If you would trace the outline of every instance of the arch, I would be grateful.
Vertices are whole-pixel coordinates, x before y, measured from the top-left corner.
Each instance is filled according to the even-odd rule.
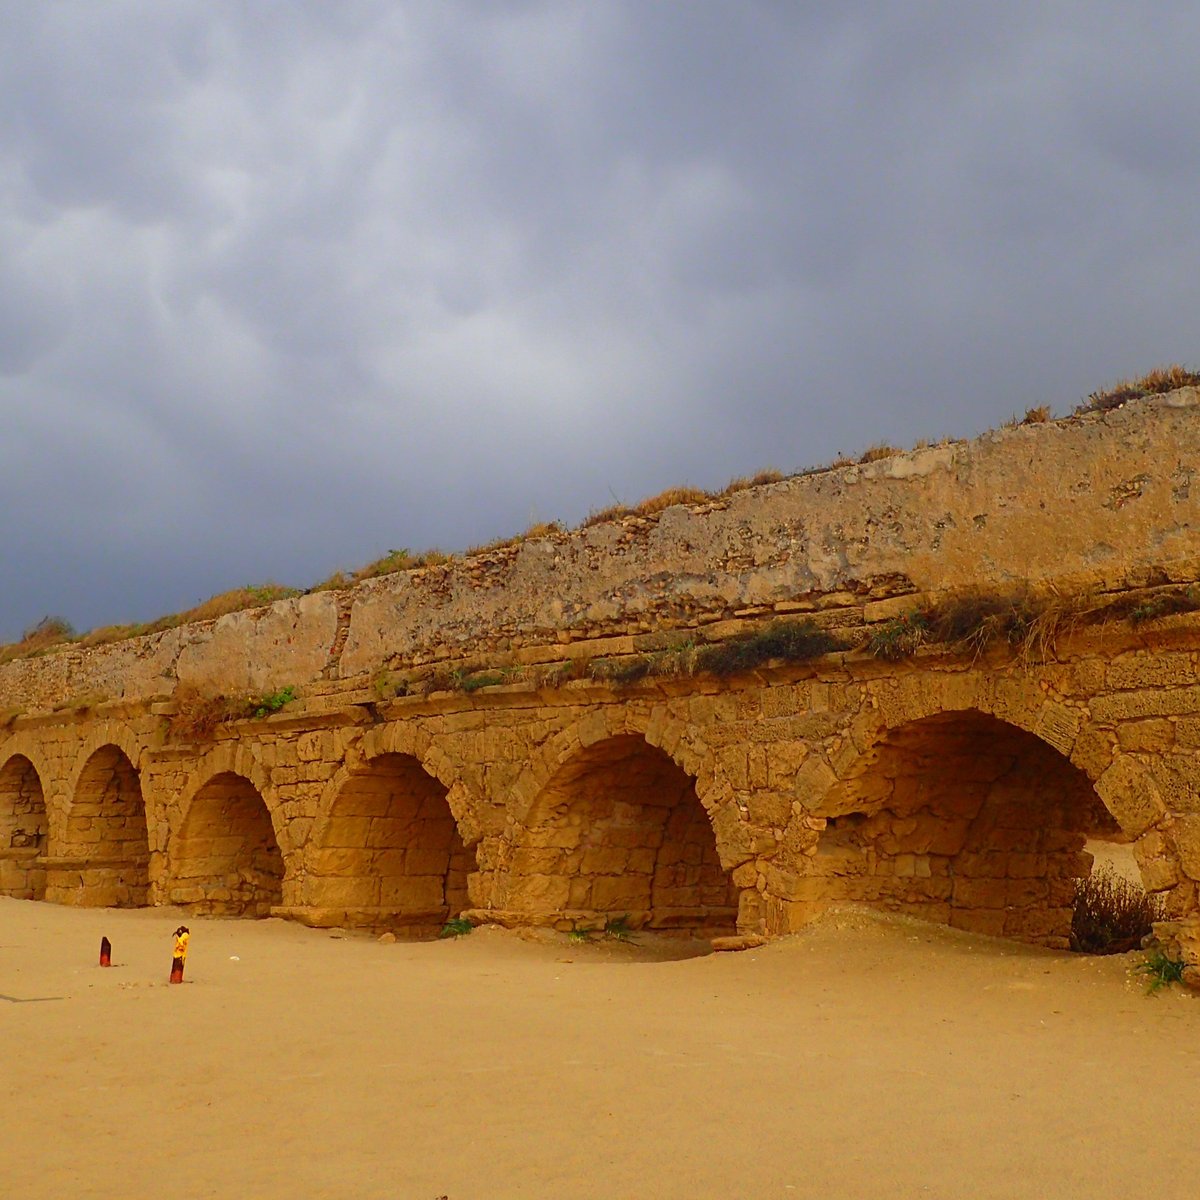
[[[55,775],[52,771],[50,760],[45,756],[43,744],[27,732],[22,732],[5,742],[0,749],[0,769],[4,768],[12,759],[19,756],[29,762],[38,776],[48,810],[54,790]]]
[[[45,870],[36,860],[44,853],[48,839],[48,817],[41,777],[32,761],[24,755],[13,753],[0,766],[0,894],[26,899],[42,899],[45,891]]]
[[[813,811],[827,820],[810,867],[824,902],[859,901],[989,934],[1067,948],[1076,880],[1089,872],[1092,858],[1083,849],[1089,836],[1114,837],[1119,827],[1087,773],[1036,731],[973,707],[939,712],[885,726],[828,790]]]
[[[831,788],[895,728],[945,713],[978,712],[1033,735],[1064,757],[1088,777],[1109,812],[1127,836],[1136,838],[1148,825],[1166,814],[1156,788],[1144,793],[1156,799],[1150,802],[1100,781],[1120,759],[1114,740],[1091,725],[1082,711],[1047,697],[1035,676],[1001,677],[975,672],[944,674],[935,673],[884,680],[865,707],[850,723],[840,757],[828,771],[822,759],[812,759],[811,781],[799,791],[799,798],[812,815],[821,816]],[[1147,802],[1155,809],[1152,819],[1147,817]]]
[[[59,854],[49,867],[46,896],[59,902],[87,906],[138,907],[147,903],[149,848],[145,805],[138,770],[125,749],[113,742],[101,742],[83,759],[76,773],[72,798],[67,812]]]
[[[269,916],[271,908],[281,904],[284,863],[270,813],[258,787],[247,777],[229,770],[212,775],[193,792],[179,828],[169,846],[165,893],[167,902],[184,906],[197,915]]]
[[[357,753],[334,782],[323,817],[316,822],[307,846],[304,897],[309,923],[382,928],[418,933],[436,929],[467,906],[467,880],[475,867],[474,856],[464,842],[451,801],[455,789],[444,781],[454,773],[443,770],[442,777],[434,776],[415,754],[384,750],[368,757]],[[367,748],[397,745],[398,738],[392,737],[368,741]]]
[[[145,746],[132,729],[125,722],[106,720],[91,726],[89,735],[76,754],[73,768],[67,780],[67,793],[72,803],[79,789],[80,778],[98,752],[107,747],[114,747],[120,751],[136,771],[140,772]]]
[[[664,710],[644,711],[625,705],[596,710],[547,740],[534,755],[511,789],[508,801],[509,827],[518,830],[528,825],[531,812],[553,776],[579,752],[606,740],[625,735],[636,735],[669,758],[695,782],[697,798],[711,818],[715,819],[719,810],[716,766],[712,753],[699,737],[681,721],[667,719]]]
[[[414,760],[426,774],[442,785],[448,806],[466,846],[474,845],[482,834],[482,807],[458,766],[425,729],[408,722],[390,722],[372,728],[348,748],[343,765],[324,788],[320,811],[329,814],[348,781],[369,767],[371,762],[389,754],[407,756]]]
[[[673,757],[639,733],[621,732],[605,737],[588,737],[549,777],[531,805],[525,808],[506,866],[497,879],[497,906],[539,923],[573,925],[626,915],[635,927],[731,932],[737,925],[738,892],[722,865],[710,816],[700,800],[695,780]]]

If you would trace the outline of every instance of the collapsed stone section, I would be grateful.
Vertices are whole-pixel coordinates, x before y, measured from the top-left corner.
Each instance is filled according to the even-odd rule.
[[[62,903],[86,906],[138,907],[147,904],[149,850],[145,808],[138,772],[123,751],[113,744],[96,749],[82,769],[69,811],[60,855],[47,861],[46,899]]]
[[[265,916],[281,902],[284,865],[269,813],[261,795],[248,779],[228,771],[207,782],[194,796],[169,859],[167,902],[184,906],[197,915]]]
[[[48,822],[42,784],[34,764],[23,755],[13,755],[0,771],[0,894],[23,899],[42,899],[45,891],[45,870],[36,860],[44,852],[48,836]]]
[[[824,902],[860,902],[977,932],[1060,948],[1068,948],[1076,881],[1089,873],[1092,857],[1083,851],[1089,837],[1110,837],[1118,830],[1085,774],[1037,737],[977,711],[944,714],[911,723],[889,732],[823,806],[829,819],[812,866],[821,879],[808,881]]]
[[[447,801],[447,789],[425,771],[413,756],[390,753],[377,756],[349,777],[340,790],[327,819],[316,829],[308,861],[304,895],[307,911],[296,914],[313,923],[426,931],[438,927],[467,907],[467,881],[475,860],[464,844]]]
[[[665,754],[635,735],[613,737],[582,751],[557,771],[536,801],[501,885],[499,904],[537,923],[578,927],[626,915],[633,927],[728,932],[736,927],[738,892],[721,865],[710,820],[697,796],[694,781]]]

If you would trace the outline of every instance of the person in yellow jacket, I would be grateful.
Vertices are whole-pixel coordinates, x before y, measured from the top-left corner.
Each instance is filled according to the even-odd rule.
[[[184,964],[187,954],[190,932],[186,926],[180,926],[174,933],[174,954],[171,971],[170,982],[175,983],[181,983],[183,979]]]

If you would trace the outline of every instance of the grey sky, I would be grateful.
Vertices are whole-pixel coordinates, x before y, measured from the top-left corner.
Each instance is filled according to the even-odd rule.
[[[271,579],[302,586],[401,546],[456,548],[684,483],[712,487],[766,465],[792,470],[878,442],[975,433],[1041,402],[1064,410],[1094,387],[1168,361],[1196,362],[1200,283],[1200,80],[1194,68],[1200,13],[1195,3],[796,3],[743,0],[500,2],[329,0],[0,0],[0,641],[51,612],[82,626],[152,618],[233,586]]]

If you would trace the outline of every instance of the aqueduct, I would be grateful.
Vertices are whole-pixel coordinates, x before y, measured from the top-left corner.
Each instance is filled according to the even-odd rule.
[[[839,902],[860,902],[972,930],[1053,946],[1066,945],[1075,880],[1089,871],[1089,838],[1131,842],[1148,889],[1163,899],[1161,933],[1190,963],[1200,963],[1200,492],[1192,492],[1200,451],[1200,392],[1187,391],[752,488],[699,504],[632,516],[112,645],[76,648],[0,666],[0,893],[76,905],[178,904],[202,914],[282,915],[316,925],[423,931],[453,916],[564,927],[626,914],[638,927],[785,934]],[[879,634],[944,597],[1031,588],[1067,613],[1037,647],[933,642],[881,658]],[[832,650],[720,672],[651,669],[685,647],[719,644],[781,620],[804,621],[835,639]],[[299,697],[276,714],[227,721],[203,737],[180,735],[183,695],[257,695],[286,685]]]

